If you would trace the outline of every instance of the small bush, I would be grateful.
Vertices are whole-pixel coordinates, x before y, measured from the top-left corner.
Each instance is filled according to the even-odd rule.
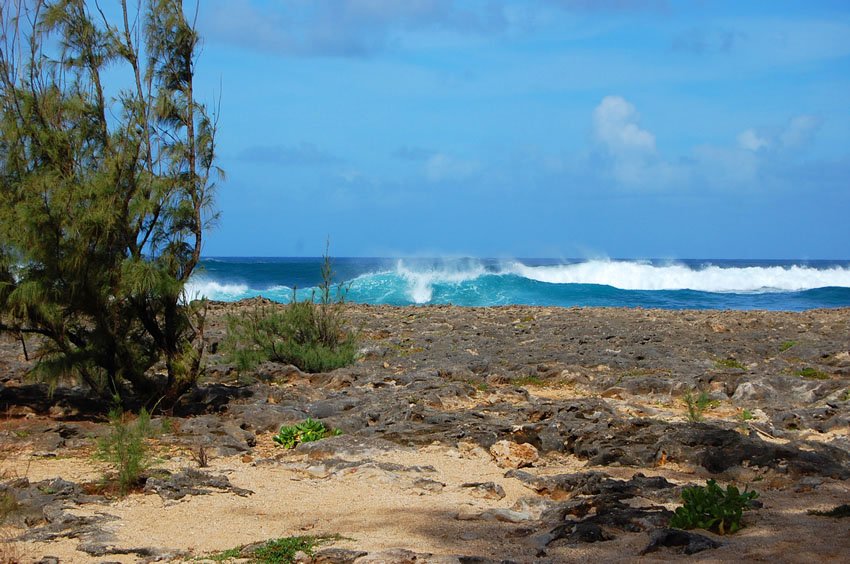
[[[705,392],[701,392],[700,394],[695,396],[692,392],[688,392],[683,399],[687,408],[687,416],[689,421],[694,422],[701,422],[704,418],[704,412],[712,407],[716,406],[716,402],[710,399],[709,395]]]
[[[512,379],[511,382],[513,385],[522,387],[529,386],[544,387],[546,384],[540,377],[531,375],[524,376]]]
[[[303,552],[311,557],[315,549],[319,545],[343,539],[340,535],[324,535],[322,536],[298,536],[281,538],[268,541],[258,546],[247,547],[241,546],[207,556],[202,559],[218,562],[239,558],[247,559],[251,562],[267,564],[290,564],[295,562],[295,555],[299,552]]]
[[[745,366],[739,361],[733,358],[729,358],[725,359],[719,359],[715,361],[715,365],[717,368],[736,369],[745,369]]]
[[[797,344],[797,342],[792,340],[788,340],[790,341],[785,341],[780,344],[780,352],[784,352],[788,350]]]
[[[291,426],[282,426],[278,434],[273,437],[274,442],[279,444],[286,448],[291,449],[301,443],[312,442],[331,436],[337,436],[342,434],[341,429],[328,429],[322,422],[309,418],[302,422]]]
[[[7,491],[0,492],[0,525],[4,524],[8,516],[17,509],[18,503],[14,495]]]
[[[810,379],[825,380],[831,378],[828,374],[811,367],[806,367],[795,372],[796,375],[806,379]]]
[[[354,335],[345,329],[344,306],[344,292],[341,286],[337,288],[336,299],[332,296],[333,278],[330,260],[326,254],[322,268],[322,281],[318,289],[318,302],[315,293],[308,300],[298,301],[294,289],[292,301],[281,309],[261,306],[241,316],[231,316],[227,318],[228,336],[224,343],[229,359],[241,371],[251,370],[264,360],[292,364],[304,371],[312,373],[328,371],[351,364],[355,360],[356,346]]]
[[[754,491],[748,491],[740,492],[735,486],[729,485],[725,491],[713,480],[708,480],[705,487],[700,486],[684,488],[681,494],[683,505],[675,510],[675,514],[668,523],[671,527],[683,529],[701,528],[721,534],[732,534],[743,528],[742,519],[743,511],[750,509],[750,502],[758,497],[758,493]]]
[[[126,495],[133,486],[137,485],[144,472],[149,469],[153,461],[150,455],[146,440],[152,433],[150,414],[143,408],[136,419],[131,422],[126,414],[119,408],[114,408],[109,415],[110,433],[99,441],[96,456],[112,465],[115,473],[113,477],[117,484],[122,495]]]

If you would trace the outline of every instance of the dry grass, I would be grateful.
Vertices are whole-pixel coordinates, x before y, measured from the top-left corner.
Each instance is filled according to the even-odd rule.
[[[13,541],[19,532],[9,527],[0,526],[0,564],[17,564],[25,561],[25,553],[20,543]]]

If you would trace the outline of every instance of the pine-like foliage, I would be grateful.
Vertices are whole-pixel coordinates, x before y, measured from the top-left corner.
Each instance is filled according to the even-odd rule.
[[[53,384],[63,376],[83,381],[107,398],[132,393],[143,400],[176,398],[197,380],[203,350],[201,314],[184,296],[184,285],[199,261],[203,231],[216,216],[211,212],[213,178],[222,174],[215,165],[215,120],[194,98],[193,81],[198,35],[185,16],[181,0],[151,0],[130,6],[123,0],[118,24],[108,21],[96,3],[82,0],[19,0],[1,3],[0,12],[0,252],[0,330],[43,335],[45,341],[34,375]],[[162,360],[164,370],[152,370]]]

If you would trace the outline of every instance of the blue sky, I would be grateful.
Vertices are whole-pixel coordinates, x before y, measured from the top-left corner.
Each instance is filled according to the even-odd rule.
[[[206,238],[205,255],[316,256],[329,236],[336,256],[460,255],[498,257],[757,258],[850,259],[850,2],[751,2],[635,0],[203,0],[197,26],[204,39],[195,90],[209,103],[220,96],[219,155],[227,176],[217,195],[222,221]]]

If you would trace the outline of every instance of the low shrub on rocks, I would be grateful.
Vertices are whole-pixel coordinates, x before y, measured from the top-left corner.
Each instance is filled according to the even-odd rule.
[[[241,546],[207,556],[203,559],[218,562],[228,561],[232,559],[247,559],[251,562],[259,562],[273,564],[289,564],[295,562],[299,551],[309,557],[313,555],[316,548],[321,545],[344,539],[338,535],[322,535],[320,536],[301,536],[285,537],[245,546]]]
[[[334,293],[330,260],[326,255],[322,268],[322,282],[318,288],[318,300],[315,291],[309,299],[298,301],[294,289],[291,303],[282,307],[258,306],[252,311],[239,316],[232,315],[227,318],[228,336],[223,344],[230,360],[241,371],[252,370],[263,361],[270,361],[291,364],[306,372],[314,373],[328,371],[351,364],[355,360],[356,346],[354,334],[345,328],[346,320],[344,314],[344,290],[339,286]]]
[[[748,491],[740,492],[734,485],[729,485],[725,491],[713,480],[708,480],[705,487],[700,486],[684,488],[681,495],[684,504],[676,510],[669,523],[671,527],[682,529],[700,528],[712,531],[722,535],[735,533],[743,527],[742,518],[743,511],[750,509],[752,501],[758,497],[758,493],[754,491]]]
[[[273,437],[274,442],[286,448],[293,448],[301,443],[312,442],[331,436],[337,436],[342,434],[341,429],[329,429],[322,422],[309,418],[304,421],[294,425],[281,427],[278,434]]]
[[[99,441],[97,457],[110,463],[113,467],[115,473],[113,477],[122,495],[126,494],[132,487],[137,485],[145,471],[149,469],[153,461],[145,441],[153,432],[151,426],[150,415],[143,407],[135,421],[130,421],[128,415],[119,408],[115,408],[110,412],[109,417],[110,430],[108,435]]]

